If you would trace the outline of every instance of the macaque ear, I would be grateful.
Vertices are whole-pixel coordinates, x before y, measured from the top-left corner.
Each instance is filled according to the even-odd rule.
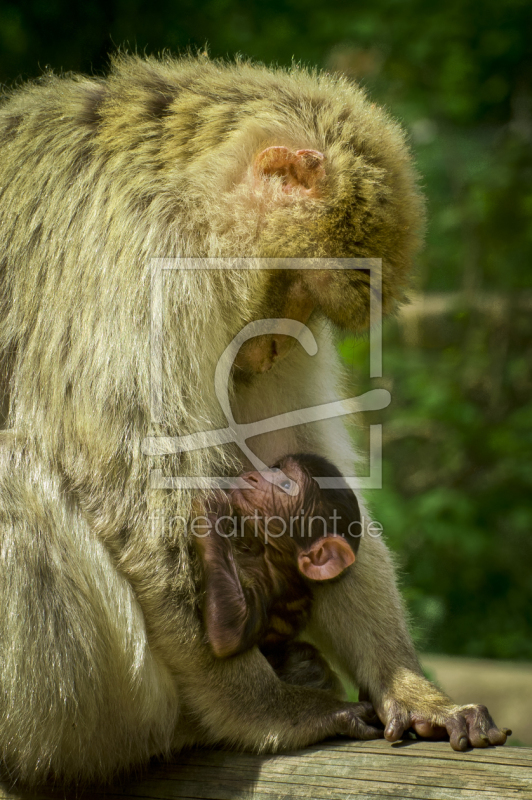
[[[323,537],[313,543],[309,549],[298,554],[298,567],[300,572],[309,579],[319,581],[332,579],[340,574],[355,561],[355,556],[351,547],[341,536],[331,536]]]
[[[319,184],[326,174],[324,164],[325,156],[317,150],[304,150],[292,151],[283,146],[272,146],[264,150],[256,157],[254,165],[254,174],[256,182],[262,182],[270,178],[277,178],[281,179],[283,191],[287,193],[298,193],[316,197],[320,195]]]

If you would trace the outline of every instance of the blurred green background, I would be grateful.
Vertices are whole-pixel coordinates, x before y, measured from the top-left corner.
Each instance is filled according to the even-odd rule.
[[[135,0],[78,3],[64,0],[0,0],[0,81],[9,85],[45,70],[105,71],[109,53],[120,45],[150,53],[208,46],[213,57],[241,53],[263,61],[289,65],[292,59],[342,72],[359,81],[406,124],[428,198],[429,224],[425,251],[419,261],[414,303],[385,327],[383,380],[367,380],[367,342],[344,341],[342,352],[360,390],[380,385],[392,390],[393,403],[385,413],[368,415],[357,436],[364,448],[368,423],[384,422],[384,490],[370,493],[370,504],[397,556],[419,646],[434,651],[485,657],[532,659],[532,180],[532,6],[529,0],[451,0],[441,5],[428,0],[340,0],[245,0],[161,0],[157,4]]]

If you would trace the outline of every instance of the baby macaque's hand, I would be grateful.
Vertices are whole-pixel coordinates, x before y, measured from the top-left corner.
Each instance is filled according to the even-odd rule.
[[[453,705],[446,708],[435,708],[431,713],[411,711],[401,708],[396,702],[389,716],[384,735],[387,740],[393,742],[401,738],[405,730],[412,727],[419,736],[434,740],[449,738],[451,746],[454,750],[463,751],[471,747],[483,748],[492,745],[503,745],[512,731],[507,728],[498,728],[485,706],[472,704],[463,706]]]
[[[336,726],[336,734],[342,735],[357,739],[366,740],[379,738],[383,738],[384,732],[374,708],[370,702],[360,702],[356,703],[345,703],[345,707],[338,711],[334,712],[334,718]]]

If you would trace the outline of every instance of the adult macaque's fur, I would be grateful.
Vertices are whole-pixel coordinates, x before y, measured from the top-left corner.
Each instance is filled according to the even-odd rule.
[[[145,435],[187,433],[226,425],[213,389],[214,366],[229,341],[249,320],[285,316],[308,319],[319,340],[319,354],[311,359],[300,347],[266,336],[243,348],[232,392],[236,419],[252,420],[338,398],[339,367],[327,320],[356,331],[368,318],[368,275],[361,273],[276,273],[261,271],[168,271],[165,275],[164,424],[151,425],[149,388],[150,258],[185,256],[382,256],[385,311],[402,296],[423,212],[400,129],[359,90],[341,79],[299,70],[273,71],[239,62],[229,66],[204,59],[158,60],[119,56],[107,79],[49,76],[15,90],[0,109],[0,351],[10,388],[9,430],[1,435],[0,468],[0,753],[12,778],[31,783],[52,775],[61,780],[98,779],[184,744],[222,742],[259,751],[298,747],[340,731],[330,715],[339,705],[324,692],[281,683],[256,648],[226,662],[214,659],[204,641],[198,609],[198,566],[180,520],[191,513],[193,492],[149,491],[149,470],[158,466],[168,475],[238,474],[242,467],[237,448],[209,448],[178,457],[148,458],[140,452]],[[421,677],[404,622],[391,564],[383,541],[365,537],[351,579],[321,590],[310,632],[322,650],[368,691],[383,719],[414,709],[439,720],[450,702]],[[289,451],[319,451],[351,474],[354,457],[341,420],[258,437],[249,444],[268,464]],[[256,155],[268,147],[317,150],[325,156],[325,176],[313,197],[285,189],[280,178],[261,174]]]

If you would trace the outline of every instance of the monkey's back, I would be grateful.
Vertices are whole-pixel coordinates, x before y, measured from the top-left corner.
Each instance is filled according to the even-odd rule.
[[[38,323],[39,303],[63,303],[61,318],[68,317],[67,309],[103,299],[108,289],[131,291],[133,274],[142,287],[150,257],[241,255],[382,256],[394,272],[396,287],[387,287],[394,297],[400,296],[401,277],[418,239],[411,219],[422,214],[401,130],[380,110],[367,101],[362,90],[341,79],[300,69],[272,70],[240,61],[228,65],[205,58],[148,59],[117,55],[108,78],[48,75],[11,93],[0,107],[0,230],[1,317],[4,321],[0,347]],[[271,144],[314,148],[327,154],[329,198],[321,202],[281,208],[258,208],[244,179],[258,150]]]
[[[0,616],[0,678],[0,748],[15,777],[34,782],[51,773],[65,779],[108,777],[117,769],[170,749],[179,713],[180,675],[199,681],[207,659],[195,613],[198,587],[183,524],[155,539],[151,511],[159,508],[172,522],[191,518],[192,491],[150,491],[150,469],[162,465],[167,476],[238,474],[242,467],[236,448],[220,446],[150,461],[140,449],[146,435],[182,435],[227,424],[210,381],[224,348],[251,319],[263,319],[279,298],[268,294],[271,276],[264,270],[231,271],[177,270],[166,276],[165,311],[164,423],[152,423],[150,384],[150,294],[153,257],[383,256],[384,309],[401,296],[418,235],[421,206],[401,129],[346,81],[297,69],[272,71],[240,62],[227,65],[205,59],[160,60],[118,56],[107,78],[50,75],[14,90],[0,106],[0,363],[7,365],[13,446],[2,447],[0,462],[0,604],[10,611]],[[235,388],[235,398],[246,421],[328,401],[336,367],[326,325],[320,323],[323,336],[309,370],[307,354],[290,356],[270,379]],[[320,197],[285,193],[279,180],[253,174],[256,156],[270,146],[321,151],[328,165]],[[369,292],[366,278],[350,275],[350,302],[333,281],[323,316],[338,308],[338,324],[365,325]],[[253,740],[256,748],[275,738],[266,729]],[[185,696],[200,695],[209,714],[206,686]],[[226,739],[239,741],[240,719]],[[249,686],[259,687],[263,681],[244,676]],[[190,720],[204,712],[192,706]],[[327,380],[319,372],[326,360]],[[316,450],[328,446],[317,438]]]

